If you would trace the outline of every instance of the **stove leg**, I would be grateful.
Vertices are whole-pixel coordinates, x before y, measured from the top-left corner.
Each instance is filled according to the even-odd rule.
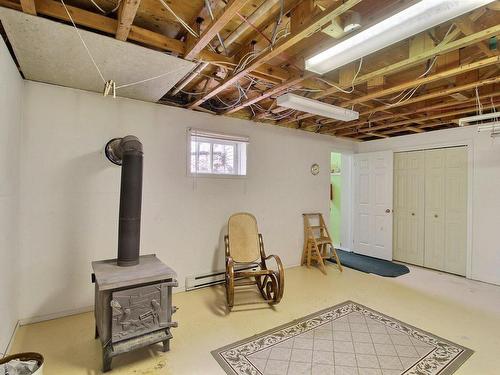
[[[105,345],[107,346],[103,347],[103,372],[107,372],[111,370],[112,357],[111,356],[111,349],[109,345]]]
[[[170,349],[170,340],[168,339],[169,340],[164,340],[163,343],[163,352],[168,352]]]

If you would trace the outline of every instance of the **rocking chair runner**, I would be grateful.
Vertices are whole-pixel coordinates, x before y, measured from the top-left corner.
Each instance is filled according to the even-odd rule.
[[[270,255],[266,257],[262,236],[258,231],[256,218],[252,215],[248,213],[237,213],[230,217],[228,223],[228,233],[225,237],[226,275],[225,274],[227,304],[230,310],[234,305],[234,287],[253,285],[257,286],[263,298],[270,304],[275,304],[279,303],[283,295],[284,285],[284,271],[280,258],[275,255]],[[268,269],[266,262],[272,258],[277,262],[277,271]],[[237,266],[246,270],[235,270]],[[260,268],[256,270],[248,270],[253,267]]]

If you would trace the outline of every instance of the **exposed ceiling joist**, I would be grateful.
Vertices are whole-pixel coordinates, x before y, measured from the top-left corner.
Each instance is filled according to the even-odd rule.
[[[440,55],[462,48],[472,45],[496,35],[500,33],[500,25],[496,25],[494,26],[477,32],[452,42],[442,45],[437,46],[412,57],[369,73],[360,76],[354,81],[354,85],[357,85],[380,76],[384,76],[396,73],[402,70],[422,63],[436,56]],[[313,96],[316,99],[322,98],[332,94],[338,91],[335,87],[333,87]],[[350,85],[345,85],[341,88],[348,88]]]
[[[37,15],[36,7],[35,2],[34,0],[20,0],[21,5],[23,13],[24,12],[33,15]]]
[[[185,48],[185,43],[179,40],[140,27],[135,25],[131,25],[128,40],[140,43],[154,48],[173,52],[184,56]],[[75,7],[66,5],[73,19],[76,24],[94,29],[114,36],[118,27],[118,23],[115,19],[88,11]],[[290,76],[289,72],[285,69],[267,64],[264,64],[249,74],[261,79],[267,80],[275,84],[287,80]],[[37,5],[38,13],[50,17],[65,21],[70,21],[64,8],[60,2],[52,0],[37,0]],[[231,69],[237,65],[234,59],[205,50],[202,50],[198,57],[202,61]],[[18,10],[19,8],[17,4],[9,0],[0,0],[0,5]]]
[[[495,26],[470,35],[445,45],[438,46],[422,53],[399,62],[390,65],[377,70],[360,76],[354,80],[353,84],[356,85],[367,82],[378,77],[390,75],[402,70],[422,63],[435,56],[447,53],[451,51],[471,45],[495,35],[500,32],[500,25]],[[320,99],[338,92],[338,88],[332,87],[312,96],[315,99]],[[297,117],[296,119],[292,118],[281,121],[280,124],[283,125],[291,122],[303,120],[315,116],[307,113]],[[491,60],[487,62],[487,65],[498,63],[498,55]],[[335,85],[345,90],[352,84],[341,85],[340,83]],[[457,71],[447,72],[453,75],[459,74],[460,66]],[[392,107],[377,107],[376,110],[388,109]],[[470,70],[470,66],[465,65],[463,66],[466,70]],[[423,80],[430,77],[424,77]],[[372,97],[369,93],[368,97]]]
[[[341,104],[348,106],[373,99],[382,97],[399,92],[403,90],[430,83],[451,77],[471,71],[492,65],[500,62],[500,56],[495,56],[472,63],[459,66],[459,67],[436,73],[425,77],[413,80],[382,90],[368,94],[364,96],[349,100]]]
[[[384,124],[370,127],[357,129],[354,131],[349,131],[338,133],[343,136],[354,134],[361,132],[365,133],[370,132],[391,128],[403,125],[408,125],[416,123],[416,119],[404,120],[388,124]],[[453,111],[445,112],[423,118],[422,120],[429,121],[429,120],[460,116],[469,113],[474,112],[478,109],[475,105],[464,109]],[[499,102],[494,103],[482,105],[484,110],[493,108],[499,104]]]
[[[402,104],[396,106],[408,105],[420,102],[445,96],[448,96],[453,93],[472,89],[479,88],[483,86],[492,85],[500,83],[500,77],[492,78],[478,81],[448,89],[443,89],[424,95],[418,96]],[[368,118],[364,120],[359,122],[349,123],[340,124],[328,129],[327,133],[332,132],[336,132],[343,129],[347,129],[362,125],[372,123]],[[368,111],[360,113],[360,116],[365,116],[370,114],[372,112]],[[397,114],[393,115],[395,116],[389,117],[384,117],[383,120],[388,120],[396,118]],[[383,106],[383,108],[387,108],[387,106]],[[378,121],[382,121],[382,119],[378,119]],[[377,111],[377,108],[373,109]]]
[[[297,31],[276,44],[273,48],[267,51],[262,54],[252,62],[244,69],[227,79],[221,84],[209,93],[188,106],[192,109],[196,108],[212,97],[216,95],[235,83],[241,78],[258,67],[284,52],[289,48],[316,31],[336,17],[348,10],[362,0],[348,0],[339,6],[335,5],[312,18],[312,20],[303,26]]]
[[[225,7],[222,13],[212,21],[199,37],[186,49],[185,56],[186,59],[191,60],[195,58],[210,42],[221,30],[236,14],[245,4],[249,0],[230,0],[228,4]]]
[[[282,84],[272,88],[257,96],[253,98],[249,99],[234,107],[224,112],[224,114],[228,114],[236,112],[246,107],[256,103],[262,100],[270,97],[274,95],[277,95],[302,82],[306,79],[312,76],[314,74],[309,72],[302,75],[291,79]]]
[[[118,25],[116,33],[116,39],[124,41],[126,40],[128,36],[134,19],[141,0],[123,0],[120,6],[118,14]]]
[[[273,121],[275,125],[344,137],[359,141],[420,132],[453,126],[455,118],[433,119],[439,114],[467,110],[475,104],[474,88],[480,87],[479,100],[498,100],[497,95],[500,73],[499,53],[494,41],[487,40],[500,34],[500,18],[494,2],[367,56],[354,82],[357,62],[321,77],[304,70],[304,59],[333,45],[336,41],[321,31],[336,20],[342,25],[339,15],[349,9],[359,12],[365,27],[406,7],[406,0],[350,0],[337,1],[292,0],[208,0],[211,10],[204,1],[167,0],[175,15],[164,9],[159,1],[150,1],[139,6],[139,0],[123,0],[117,14],[102,14],[89,5],[76,0],[69,1],[68,9],[78,27],[200,62],[182,81],[161,100],[162,104],[179,106],[255,120]],[[293,90],[303,90],[305,96],[346,108],[353,106],[360,112],[360,120],[347,123],[277,107],[275,97]],[[68,23],[68,16],[59,0],[0,0],[0,5]],[[190,25],[200,37],[187,35],[184,24]],[[231,47],[227,52],[220,44],[229,38]],[[213,112],[199,106],[208,100]],[[430,63],[434,63],[425,76],[419,76]],[[271,42],[278,31],[277,43]],[[391,98],[399,93],[405,97]]]

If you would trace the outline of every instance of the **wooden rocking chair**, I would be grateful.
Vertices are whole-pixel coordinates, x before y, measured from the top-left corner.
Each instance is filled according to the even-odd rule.
[[[265,301],[271,304],[275,304],[279,303],[283,295],[284,287],[284,272],[281,260],[277,255],[270,255],[266,257],[262,236],[258,231],[256,218],[252,215],[248,213],[237,213],[230,217],[228,223],[228,235],[225,236],[225,246],[226,270],[225,279],[227,304],[230,311],[234,304],[234,293],[235,287],[252,285],[256,285]],[[266,262],[272,258],[277,262],[277,271],[268,269]],[[259,268],[256,270],[252,270],[248,268]]]

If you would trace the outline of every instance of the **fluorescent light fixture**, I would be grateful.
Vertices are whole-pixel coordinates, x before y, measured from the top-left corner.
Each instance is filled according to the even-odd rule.
[[[498,123],[498,119],[500,118],[500,112],[491,112],[491,113],[461,118],[459,120],[459,126],[463,126],[468,125],[473,122],[475,122],[485,120],[495,119],[495,121],[494,122],[490,122],[483,124],[479,124],[478,129],[479,131],[483,130],[479,128],[485,128],[485,130],[490,130],[492,129],[486,127],[493,123],[494,124]]]
[[[343,121],[351,121],[359,118],[359,113],[355,111],[350,110],[301,96],[289,93],[288,93],[277,98],[277,105],[283,107],[289,108],[329,118],[331,118]]]
[[[415,4],[360,32],[338,43],[332,47],[306,60],[306,69],[319,74],[323,74],[357,60],[362,57],[417,34],[435,26],[492,2],[492,0],[420,0]]]

